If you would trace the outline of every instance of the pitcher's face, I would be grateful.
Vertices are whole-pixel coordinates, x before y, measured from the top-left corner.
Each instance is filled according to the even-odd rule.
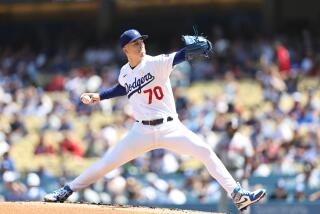
[[[123,49],[125,53],[129,56],[134,57],[140,57],[142,58],[146,53],[145,49],[145,45],[143,39],[139,39],[137,40],[127,44]]]

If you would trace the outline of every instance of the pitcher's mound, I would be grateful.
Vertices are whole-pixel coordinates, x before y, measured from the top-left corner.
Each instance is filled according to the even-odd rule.
[[[97,205],[87,204],[65,203],[56,203],[34,202],[2,202],[0,205],[1,214],[208,214],[208,212],[205,212],[186,210],[171,209],[155,208],[141,207],[121,206]]]

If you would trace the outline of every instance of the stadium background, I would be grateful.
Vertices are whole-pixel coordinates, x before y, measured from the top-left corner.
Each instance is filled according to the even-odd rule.
[[[126,60],[118,45],[118,37],[125,29],[136,28],[150,36],[146,43],[147,52],[152,55],[171,52],[182,47],[181,34],[193,34],[192,26],[196,25],[215,45],[215,54],[211,59],[200,62],[183,63],[171,74],[178,112],[183,123],[204,138],[215,149],[225,132],[227,123],[236,119],[239,131],[249,138],[254,150],[250,175],[245,179],[252,190],[263,185],[268,191],[268,197],[264,202],[251,208],[251,213],[301,213],[310,213],[320,207],[320,173],[319,160],[320,138],[320,39],[319,35],[320,11],[319,2],[314,0],[303,2],[296,0],[153,0],[55,0],[0,0],[0,152],[1,158],[0,201],[39,200],[44,193],[51,191],[80,173],[114,144],[118,142],[134,122],[125,98],[104,101],[99,105],[90,107],[80,104],[79,95],[85,91],[96,91],[100,88],[110,86],[116,82],[119,69]],[[179,156],[167,151],[157,150],[141,157],[110,173],[93,185],[72,197],[72,201],[85,201],[93,203],[134,204],[162,207],[172,207],[209,211],[222,209],[220,187],[208,174],[201,164],[189,157]],[[236,211],[230,200],[226,206],[229,211]]]

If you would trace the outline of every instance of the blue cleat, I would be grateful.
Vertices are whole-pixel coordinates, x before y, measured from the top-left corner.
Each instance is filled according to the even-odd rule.
[[[249,205],[256,203],[263,198],[266,194],[266,190],[264,189],[260,189],[253,192],[248,191],[244,189],[239,185],[238,187],[234,189],[233,193],[231,195],[234,202],[238,209],[241,211],[245,210]]]
[[[69,186],[67,185],[62,188],[55,190],[55,191],[44,196],[44,201],[47,202],[58,202],[63,203],[73,192]]]

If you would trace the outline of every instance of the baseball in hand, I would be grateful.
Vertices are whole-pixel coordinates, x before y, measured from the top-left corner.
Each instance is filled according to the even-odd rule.
[[[85,95],[81,97],[81,101],[85,104],[89,104],[91,101],[91,97],[87,95]]]

